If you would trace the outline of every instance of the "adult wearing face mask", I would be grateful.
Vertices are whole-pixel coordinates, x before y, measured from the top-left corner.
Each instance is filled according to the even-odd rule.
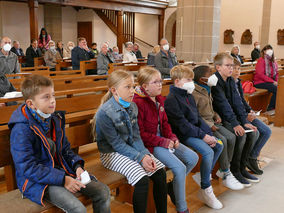
[[[254,48],[251,53],[251,58],[252,62],[258,59],[259,57],[260,59],[260,46],[259,42],[255,41],[257,42],[254,42]]]
[[[12,74],[19,73],[20,71],[20,66],[19,64],[17,55],[11,51],[11,39],[7,37],[3,37],[1,40],[0,59],[0,74],[4,75],[7,74]]]
[[[44,59],[46,64],[50,69],[51,71],[55,71],[55,67],[58,59],[59,60],[60,60],[60,56],[57,53],[56,47],[55,46],[55,42],[51,40],[50,40],[48,44],[49,48],[46,52],[44,56]]]
[[[101,49],[99,54],[97,58],[97,74],[102,75],[107,74],[109,67],[109,63],[114,63],[114,59],[111,54],[108,53],[108,45],[105,43],[104,42],[101,46]]]
[[[38,47],[44,52],[49,49],[49,44],[48,46],[50,39],[51,41],[51,37],[47,32],[45,28],[42,28],[40,32],[39,38],[38,41]]]
[[[135,54],[134,55],[133,48],[133,43],[131,42],[126,42],[125,45],[125,51],[123,55],[123,63],[135,62],[139,62],[138,61]]]
[[[156,54],[155,59],[155,67],[161,72],[162,76],[162,78],[169,78],[170,76],[170,71],[174,66],[178,64],[179,63],[175,60],[175,56],[171,53],[169,51],[169,44],[167,40],[168,39],[163,38],[160,42],[160,52]]]
[[[66,58],[70,59],[71,57],[71,52],[72,50],[75,46],[74,42],[70,41],[69,40],[66,46],[63,50],[63,59],[68,59]]]
[[[271,110],[275,109],[276,99],[277,88],[278,74],[278,66],[275,60],[273,49],[271,45],[267,45],[262,49],[261,54],[261,56],[257,62],[256,67],[256,71],[254,77],[254,84],[256,88],[267,89],[272,95],[269,106],[268,106],[267,110]]]

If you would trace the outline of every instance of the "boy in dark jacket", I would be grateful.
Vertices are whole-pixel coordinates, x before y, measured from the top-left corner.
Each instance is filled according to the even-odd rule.
[[[246,187],[251,186],[250,182],[259,182],[259,179],[247,172],[246,168],[248,155],[259,135],[257,128],[250,123],[247,119],[247,114],[243,105],[239,94],[236,88],[234,79],[231,77],[233,70],[234,65],[233,61],[233,57],[226,53],[218,53],[214,58],[214,64],[217,71],[215,74],[218,79],[217,85],[214,87],[212,87],[213,105],[214,110],[222,117],[223,125],[237,136],[233,157],[231,164],[231,171],[236,178],[241,183]],[[254,130],[251,132],[246,133],[245,130]]]
[[[18,187],[23,195],[39,205],[44,205],[43,199],[53,204],[67,212],[86,212],[86,208],[73,194],[79,191],[88,196],[92,199],[94,212],[110,212],[110,201],[109,190],[107,186],[92,177],[92,181],[85,185],[81,182],[81,175],[83,172],[84,161],[70,149],[70,145],[65,135],[65,125],[64,112],[61,111],[55,112],[55,108],[56,104],[54,94],[53,82],[44,76],[34,75],[26,78],[22,85],[22,91],[25,103],[18,108],[12,115],[8,124],[11,131],[10,141],[11,145],[11,150],[16,170],[16,178]]]
[[[183,144],[189,146],[202,155],[201,168],[200,166],[201,184],[201,189],[198,196],[210,207],[216,209],[221,209],[223,206],[221,202],[215,197],[210,181],[210,174],[223,148],[222,144],[214,137],[209,126],[203,120],[199,114],[195,103],[194,98],[191,94],[194,89],[194,85],[193,81],[194,74],[192,70],[186,66],[178,65],[171,69],[170,74],[174,84],[170,89],[170,93],[165,102],[165,109],[168,119],[173,131],[178,137]],[[193,179],[199,183],[200,183],[198,176]]]

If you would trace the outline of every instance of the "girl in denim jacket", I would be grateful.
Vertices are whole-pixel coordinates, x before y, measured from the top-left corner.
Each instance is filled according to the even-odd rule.
[[[141,139],[137,119],[138,110],[136,104],[132,102],[134,94],[134,80],[132,74],[122,70],[111,73],[108,78],[108,86],[109,90],[102,100],[101,106],[95,116],[94,131],[96,134],[96,139],[100,153],[101,162],[106,168],[120,173],[126,177],[130,185],[134,186],[133,199],[133,208],[135,213],[146,213],[149,178],[154,182],[154,187],[153,191],[156,208],[158,213],[163,213],[167,212],[167,199],[166,178],[166,174],[164,170],[164,165],[158,160],[145,148]]]

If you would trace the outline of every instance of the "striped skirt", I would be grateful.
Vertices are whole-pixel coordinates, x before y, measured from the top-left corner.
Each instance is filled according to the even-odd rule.
[[[150,154],[153,160],[155,161],[157,169],[153,172],[149,172],[144,169],[140,164],[135,161],[134,161],[127,157],[116,152],[111,152],[113,153],[100,153],[100,158],[103,165],[106,168],[119,173],[125,176],[128,181],[129,184],[133,186],[142,178],[145,176],[150,176],[152,175],[158,170],[165,167],[163,163],[162,163],[151,154]]]

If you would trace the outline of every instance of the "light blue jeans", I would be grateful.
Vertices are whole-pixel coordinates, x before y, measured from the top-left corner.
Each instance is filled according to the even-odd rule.
[[[197,164],[198,160],[198,155],[193,151],[184,145],[179,143],[179,147],[175,150],[174,154],[168,151],[170,150],[162,147],[155,147],[153,152],[154,156],[158,159],[170,169],[171,169],[174,175],[173,184],[173,188],[175,196],[176,206],[176,210],[179,211],[185,211],[187,208],[187,206],[185,194],[185,184],[186,176],[194,167]]]
[[[205,189],[212,185],[211,184],[210,179],[210,175],[215,165],[215,164],[219,157],[223,149],[223,145],[216,143],[216,145],[212,148],[204,141],[202,139],[191,137],[188,138],[188,139],[184,141],[184,144],[192,148],[197,152],[201,154],[202,157],[200,169],[201,181],[201,189]]]

